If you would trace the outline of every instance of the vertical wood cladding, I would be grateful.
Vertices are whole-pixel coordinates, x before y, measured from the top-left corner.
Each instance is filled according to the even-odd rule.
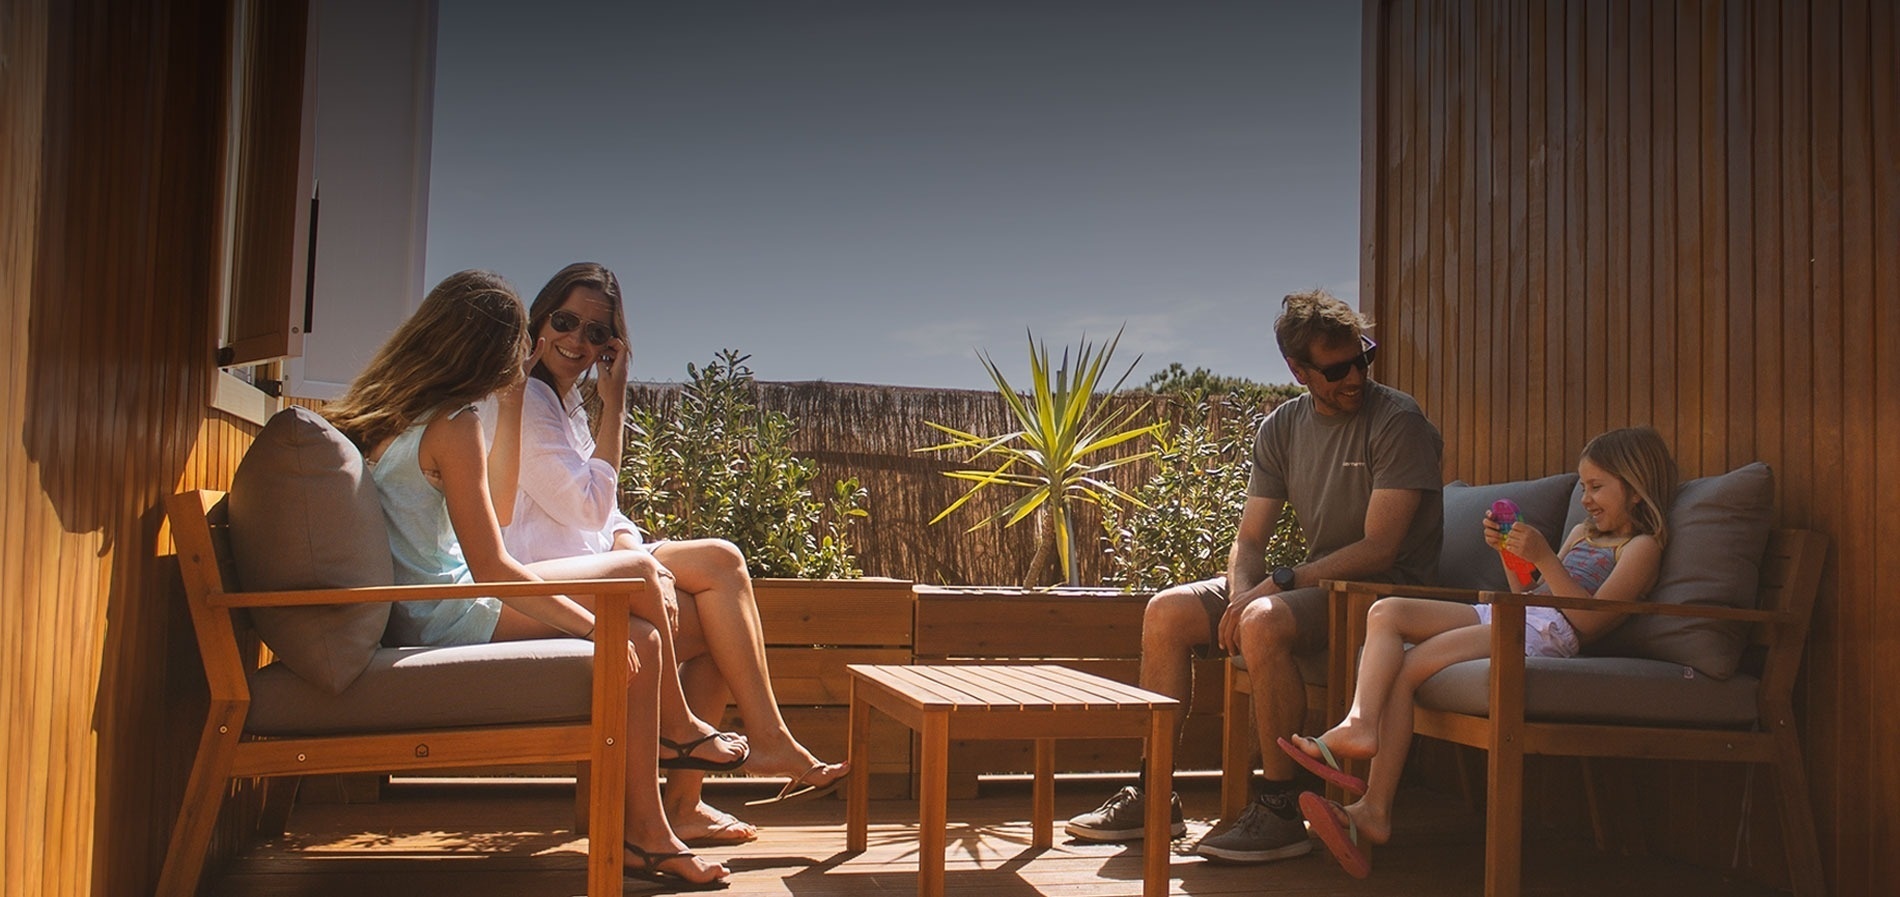
[[[227,8],[218,2],[68,3],[20,0],[0,6],[0,116],[0,288],[4,289],[5,358],[0,363],[0,496],[0,644],[0,718],[5,719],[5,789],[0,794],[0,893],[7,895],[132,895],[150,892],[202,718],[203,685],[175,581],[175,566],[159,558],[159,497],[180,486],[223,486],[249,438],[248,430],[206,413],[213,359]]]
[[[1488,483],[1569,469],[1589,436],[1614,426],[1653,424],[1672,445],[1686,476],[1712,474],[1758,459],[1775,467],[1781,524],[1825,531],[1836,546],[1817,613],[1804,694],[1804,736],[1830,880],[1837,894],[1874,894],[1900,877],[1891,819],[1900,818],[1900,710],[1874,697],[1900,692],[1900,639],[1900,609],[1882,596],[1900,577],[1900,554],[1883,550],[1900,532],[1900,157],[1900,18],[1885,0],[1825,0],[1746,3],[1552,0],[1368,0],[1362,298],[1389,347],[1380,376],[1416,395],[1447,437],[1446,478]],[[1754,875],[1785,882],[1766,786],[1734,770],[1614,768],[1648,786],[1617,817],[1661,849],[1726,868],[1746,811]]]

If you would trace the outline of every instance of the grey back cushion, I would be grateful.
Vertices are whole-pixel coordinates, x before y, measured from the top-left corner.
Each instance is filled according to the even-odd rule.
[[[1497,552],[1484,542],[1482,526],[1484,515],[1496,500],[1507,498],[1519,505],[1519,521],[1535,526],[1555,548],[1568,530],[1562,526],[1577,477],[1576,473],[1565,473],[1534,480],[1517,481],[1485,486],[1471,486],[1457,480],[1445,487],[1443,495],[1444,533],[1438,569],[1440,584],[1453,587],[1499,591],[1509,589]]]
[[[1761,560],[1773,523],[1773,476],[1767,465],[1757,461],[1722,475],[1693,479],[1680,485],[1667,516],[1669,535],[1657,581],[1648,599],[1657,603],[1751,608],[1756,605]],[[1747,633],[1743,623],[1655,615],[1634,615],[1585,650],[1590,655],[1650,658],[1690,666],[1708,676],[1724,679],[1735,673]]]
[[[394,581],[393,564],[379,495],[355,446],[318,413],[293,406],[271,417],[235,471],[228,500],[231,545],[239,588],[253,592],[389,585]],[[251,617],[262,638],[285,666],[314,686],[333,694],[342,692],[365,670],[377,648],[389,615],[388,603],[252,609]]]

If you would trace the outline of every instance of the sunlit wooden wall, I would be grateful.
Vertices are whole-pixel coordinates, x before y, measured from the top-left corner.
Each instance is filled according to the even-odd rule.
[[[1489,482],[1568,469],[1588,436],[1616,425],[1654,424],[1670,442],[1687,475],[1714,473],[1760,458],[1775,467],[1781,523],[1825,531],[1835,544],[1817,614],[1803,693],[1803,729],[1829,877],[1838,895],[1888,894],[1900,878],[1900,702],[1900,605],[1892,601],[1900,570],[1900,334],[1900,13],[1886,0],[1763,0],[1749,3],[1472,0],[1369,1],[1366,6],[1362,298],[1388,348],[1378,375],[1416,395],[1447,437],[1447,477]],[[1637,803],[1650,846],[1719,867],[1729,864],[1746,783],[1733,770],[1642,770]],[[1746,863],[1771,882],[1783,875],[1766,780],[1755,779]]]
[[[0,656],[0,714],[5,776],[0,805],[0,890],[9,897],[150,894],[204,710],[202,678],[172,565],[159,558],[159,498],[180,485],[223,485],[253,430],[207,411],[215,318],[225,4],[176,0],[146,3],[7,1],[0,6],[0,340]]]

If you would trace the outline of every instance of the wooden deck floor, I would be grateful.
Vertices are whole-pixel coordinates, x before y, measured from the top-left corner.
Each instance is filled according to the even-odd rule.
[[[501,897],[569,897],[584,888],[584,841],[572,835],[572,788],[554,784],[433,783],[398,781],[375,804],[299,806],[286,836],[259,845],[218,874],[206,890],[216,897]],[[1375,850],[1373,877],[1356,882],[1336,867],[1316,841],[1313,855],[1263,866],[1209,864],[1188,852],[1194,840],[1212,824],[1218,797],[1214,780],[1203,778],[1181,781],[1191,832],[1175,844],[1171,893],[1194,895],[1411,895],[1473,895],[1481,892],[1482,820],[1455,798],[1423,791],[1401,794],[1400,827],[1392,845]],[[731,897],[845,897],[915,893],[917,804],[907,801],[873,801],[869,851],[855,856],[844,852],[844,802],[831,799],[748,811],[742,815],[762,826],[762,839],[749,845],[703,850],[733,868]],[[977,798],[951,802],[946,884],[949,893],[1003,897],[1089,897],[1140,894],[1140,848],[1072,842],[1058,832],[1055,847],[1041,852],[1030,847],[1028,783],[986,780]],[[1672,897],[1765,897],[1779,892],[1724,879],[1719,872],[1646,857],[1606,857],[1585,842],[1533,833],[1527,843],[1527,893],[1547,897],[1668,894]],[[1058,784],[1058,817],[1090,808],[1119,784],[1079,779]],[[720,782],[708,788],[711,801],[733,809],[769,787]],[[659,893],[656,887],[632,880],[627,894]]]

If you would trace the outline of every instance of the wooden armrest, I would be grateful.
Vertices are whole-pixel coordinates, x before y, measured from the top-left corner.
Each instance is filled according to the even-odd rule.
[[[1484,592],[1481,599],[1491,604],[1564,608],[1634,614],[1678,616],[1757,623],[1783,623],[1793,621],[1790,614],[1751,609],[1706,605],[1680,605],[1587,598],[1580,598],[1524,593],[1498,592]]]
[[[556,594],[615,595],[631,595],[645,588],[645,581],[640,579],[583,580],[414,585],[260,592],[237,592],[215,593],[207,596],[206,603],[214,607],[235,608],[323,605],[486,597],[506,598],[547,596]],[[631,600],[620,600],[617,604],[628,605]]]
[[[1455,601],[1472,604],[1480,602],[1480,591],[1470,589],[1398,584],[1364,581],[1323,580],[1321,584],[1333,594],[1372,594],[1379,597],[1402,596]]]

